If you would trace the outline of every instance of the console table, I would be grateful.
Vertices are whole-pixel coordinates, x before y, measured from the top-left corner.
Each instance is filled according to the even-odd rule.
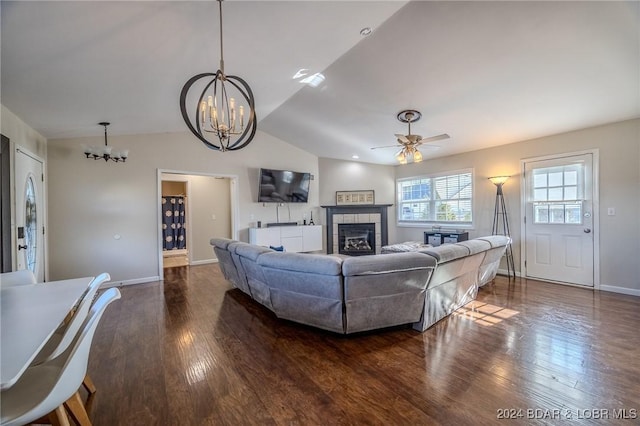
[[[287,252],[306,252],[319,251],[323,250],[322,237],[322,225],[302,225],[300,226],[273,226],[265,228],[249,228],[249,243],[262,246],[271,246],[276,247],[283,246]]]
[[[435,247],[446,243],[455,243],[468,240],[468,232],[462,232],[440,231],[437,232],[433,231],[430,232],[424,232],[424,243],[429,244]]]

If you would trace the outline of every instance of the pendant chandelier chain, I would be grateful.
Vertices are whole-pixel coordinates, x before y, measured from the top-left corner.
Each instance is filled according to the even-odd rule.
[[[224,78],[224,69],[223,48],[223,30],[222,9],[222,0],[218,0],[219,6],[219,21],[220,43],[220,70],[222,74]]]

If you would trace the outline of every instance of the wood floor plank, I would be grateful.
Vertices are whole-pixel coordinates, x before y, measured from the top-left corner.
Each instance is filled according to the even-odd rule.
[[[524,279],[510,280],[500,276],[479,291],[478,299],[421,334],[405,326],[345,336],[282,320],[225,281],[217,264],[165,269],[165,281],[121,288],[123,298],[106,311],[94,338],[88,371],[97,387],[88,412],[94,425],[355,425],[425,425],[562,424],[571,414],[571,425],[638,424],[640,416],[640,356],[640,298]]]

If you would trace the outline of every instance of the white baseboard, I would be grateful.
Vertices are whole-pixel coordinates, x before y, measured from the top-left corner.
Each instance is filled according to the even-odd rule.
[[[624,287],[605,285],[600,284],[599,291],[606,291],[635,296],[640,296],[640,289],[635,289]],[[576,287],[583,288],[592,289],[597,291],[599,289],[594,289],[593,287],[589,287],[580,285],[576,285],[568,283],[560,283],[566,285],[571,285]],[[501,275],[508,275],[508,270],[499,269],[497,273]],[[517,277],[522,277],[519,271],[515,271]],[[546,281],[539,279],[535,279],[541,281]],[[552,282],[551,280],[546,282]]]
[[[497,274],[501,275],[508,276],[508,270],[498,269],[497,272]],[[516,277],[521,277],[521,275],[519,271],[514,271]]]
[[[205,259],[207,260],[203,260],[193,261],[189,264],[191,265],[202,265],[207,264],[218,263],[218,259]]]
[[[600,284],[600,290],[603,291],[613,292],[618,293],[635,296],[640,296],[640,289],[633,289],[624,287],[605,285]]]
[[[148,277],[129,280],[119,281],[110,281],[103,283],[99,288],[121,287],[120,286],[132,285],[151,282],[160,281],[160,276],[151,276],[153,277]]]

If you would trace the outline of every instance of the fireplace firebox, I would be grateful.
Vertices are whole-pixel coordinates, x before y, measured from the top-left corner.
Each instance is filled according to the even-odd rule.
[[[353,224],[338,224],[338,253],[353,256],[375,254],[376,241],[375,240],[375,223],[355,223]]]
[[[388,244],[388,217],[387,210],[392,204],[377,204],[373,205],[326,205],[320,206],[326,209],[326,246],[327,254],[338,253],[342,253],[340,246],[344,247],[344,241],[340,244],[340,238],[338,232],[338,226],[346,224],[360,225],[361,224],[374,224],[374,231],[371,233],[369,243],[371,245],[373,254],[380,253],[381,247]]]

